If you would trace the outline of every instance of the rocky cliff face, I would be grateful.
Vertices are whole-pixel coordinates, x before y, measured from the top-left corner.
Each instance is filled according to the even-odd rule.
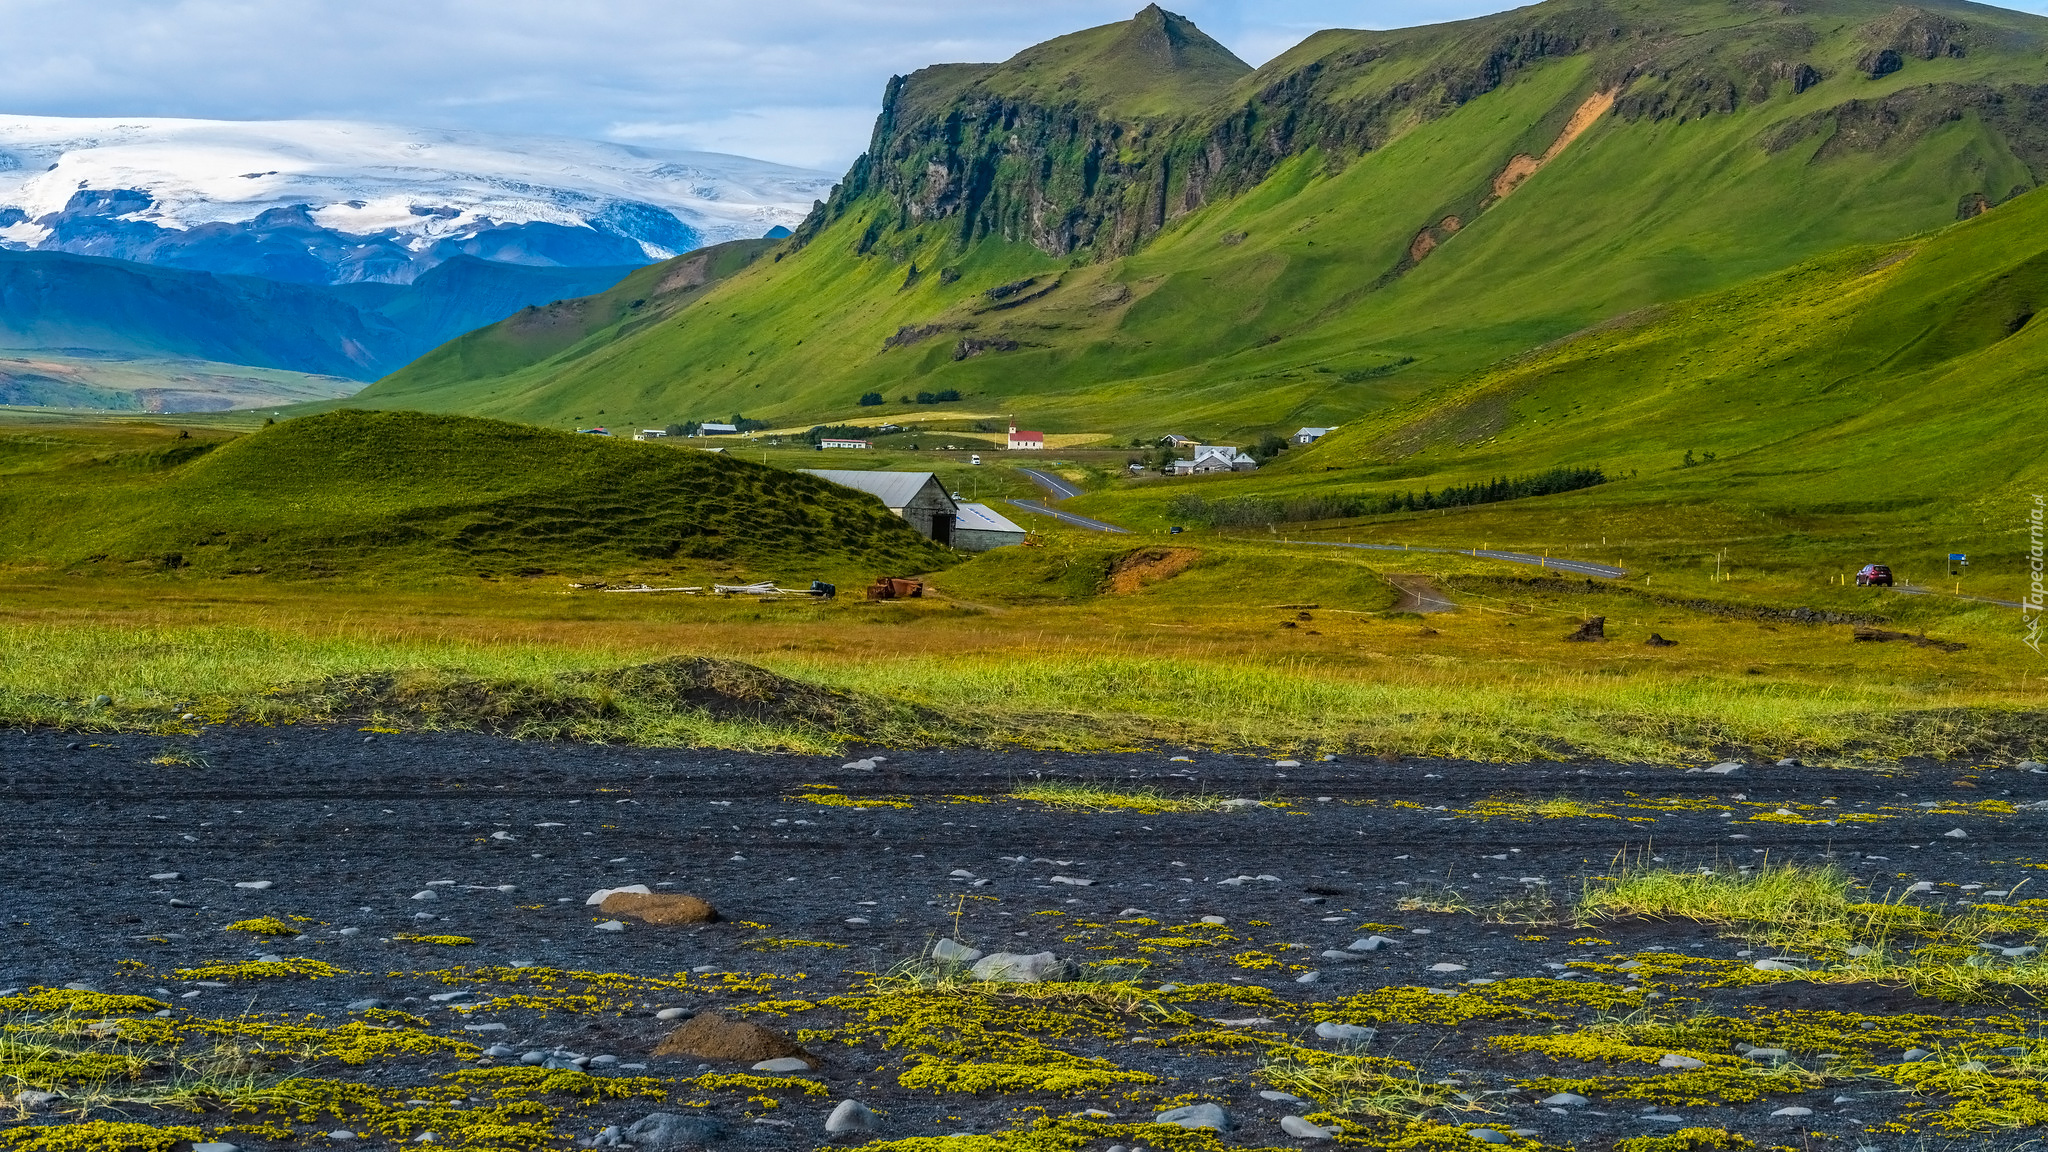
[[[1045,44],[1001,65],[949,65],[890,80],[869,150],[798,231],[799,245],[861,204],[874,209],[860,249],[885,246],[890,233],[945,222],[963,246],[990,236],[1030,244],[1049,254],[1114,257],[1132,252],[1182,213],[1256,186],[1283,162],[1315,149],[1333,166],[1383,146],[1399,133],[1509,84],[1531,68],[1566,57],[1590,56],[1584,89],[1558,110],[1563,117],[1594,92],[1614,92],[1612,115],[1623,121],[1692,121],[1789,99],[1837,77],[1860,82],[1886,77],[1918,61],[1963,57],[1976,37],[2039,55],[2039,31],[2023,46],[2008,27],[1989,37],[1951,14],[1903,6],[1874,18],[1859,0],[1833,0],[1808,9],[1781,2],[1743,5],[1755,18],[1729,23],[1724,5],[1674,6],[1666,15],[1555,0],[1537,7],[1450,25],[1396,32],[1326,32],[1255,72],[1217,67],[1222,49],[1183,19],[1151,6],[1130,22]],[[1825,112],[1789,118],[1758,134],[1758,147],[1772,150],[1827,129],[1824,153],[1903,146],[1967,111],[1984,117],[2040,179],[2048,173],[2048,131],[2029,117],[2048,100],[2048,85],[1938,83],[1861,98],[1843,84],[1845,101]],[[1860,16],[1850,58],[1830,39],[1848,13]],[[1173,91],[1148,103],[1132,94],[1140,83]],[[1120,77],[1121,90],[1101,92],[1104,76]],[[1085,36],[1098,42],[1053,49]]]

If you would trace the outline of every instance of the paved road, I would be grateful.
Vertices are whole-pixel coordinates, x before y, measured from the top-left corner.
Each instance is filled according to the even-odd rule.
[[[1422,552],[1466,555],[1515,563],[1533,565],[1561,572],[1605,579],[1617,579],[1627,574],[1625,569],[1600,563],[1485,549],[1412,548],[1400,545],[1317,541],[1302,541],[1282,540],[1287,543],[1349,548],[1365,550]]]
[[[1020,467],[1018,470],[1048,492],[1053,500],[1062,500],[1080,495],[1081,490],[1057,475],[1037,469]]]
[[[1019,508],[1050,517],[1069,525],[1092,531],[1120,534],[1130,534],[1130,530],[1101,521],[1057,510],[1042,502],[1035,502],[1010,498],[1006,502]]]

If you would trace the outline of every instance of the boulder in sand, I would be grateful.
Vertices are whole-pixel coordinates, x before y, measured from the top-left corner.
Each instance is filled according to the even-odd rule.
[[[751,1065],[762,1061],[786,1057],[801,1057],[816,1068],[816,1058],[781,1033],[716,1011],[706,1011],[698,1014],[664,1038],[651,1054],[657,1058],[692,1057],[708,1060],[742,1062]]]
[[[652,894],[615,891],[601,902],[600,911],[606,915],[636,919],[646,923],[665,926],[716,922],[721,918],[715,908],[706,901],[693,895],[661,893]]]

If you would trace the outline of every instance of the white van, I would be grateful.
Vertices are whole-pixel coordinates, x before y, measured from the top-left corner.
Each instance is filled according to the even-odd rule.
[[[979,454],[973,454],[970,458],[970,462],[972,466],[980,466],[982,462]]]

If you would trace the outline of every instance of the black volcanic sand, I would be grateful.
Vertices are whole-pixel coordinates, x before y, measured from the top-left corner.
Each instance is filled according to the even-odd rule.
[[[845,994],[954,933],[981,949],[1151,960],[1139,987],[1210,982],[1271,990],[1283,1004],[1223,996],[1170,1003],[1199,1017],[1251,1023],[1175,1025],[1138,1015],[1114,1038],[1084,1031],[1046,1043],[1158,1077],[1157,1083],[1070,1094],[1025,1091],[942,1094],[899,1086],[900,1050],[811,1037],[827,1093],[766,1106],[737,1090],[574,1105],[559,1125],[563,1142],[697,1099],[737,1142],[814,1147],[833,1103],[855,1097],[883,1114],[882,1138],[992,1132],[1093,1106],[1130,1123],[1189,1093],[1225,1104],[1238,1125],[1225,1144],[1293,1146],[1276,1121],[1315,1107],[1261,1099],[1260,1046],[1155,1044],[1175,1033],[1234,1026],[1316,1050],[1343,1047],[1313,1033],[1333,1002],[1386,986],[1472,991],[1463,981],[1536,978],[1636,987],[1611,965],[1641,952],[1684,952],[1748,972],[1747,946],[1710,927],[1656,920],[1529,927],[1398,907],[1402,897],[1450,887],[1478,906],[1546,888],[1568,904],[1625,849],[1677,866],[1839,862],[1881,897],[1923,879],[1938,886],[1918,899],[1960,909],[2035,876],[2048,774],[1933,764],[1880,770],[1753,766],[1727,777],[1673,767],[1347,759],[1285,766],[1265,757],[1163,751],[1107,755],[884,750],[871,770],[835,758],[605,747],[317,729],[243,729],[186,737],[91,737],[44,731],[0,735],[5,921],[0,926],[0,992],[72,985],[168,1001],[172,1016],[349,1019],[348,1002],[374,997],[426,1019],[432,1034],[619,1060],[589,1066],[597,1076],[696,1077],[703,1061],[648,1058],[676,1022],[655,1020],[658,1008],[704,1009]],[[1727,1106],[1660,1107],[1617,1098],[1554,1111],[1523,1092],[1484,1098],[1490,1113],[1432,1113],[1440,1122],[1534,1131],[1543,1143],[1590,1148],[1686,1126],[1726,1127],[1768,1146],[1830,1138],[1891,1149],[1921,1137],[1869,1131],[1911,1110],[1910,1098],[1882,1080]],[[1449,1026],[1381,1019],[1370,1052],[1496,1092],[1527,1076],[1656,1075],[1655,1067],[1569,1061],[1493,1048],[1487,1037],[1552,1027],[1487,1019]],[[1682,1015],[1790,1008],[1973,1019],[2016,1007],[1965,1007],[1888,986],[1787,981],[1727,987],[1665,985]],[[474,981],[426,973],[514,964],[664,978],[702,968],[681,985],[603,992],[601,1005],[454,1010],[427,997],[454,989],[542,994],[515,974]],[[1199,814],[1068,813],[1005,798],[1017,786],[1050,779],[1130,784],[1285,805]],[[631,883],[707,897],[727,919],[711,926],[603,931],[590,892]],[[330,1061],[270,1068],[399,1089],[480,1062],[435,1054],[346,1067]],[[195,982],[176,970],[265,955],[316,958],[358,975]],[[1480,801],[1576,799],[1594,815],[1546,820],[1487,814]],[[841,1026],[850,1013],[830,1006],[748,1016],[785,1032]],[[229,1136],[244,1149],[330,1143],[325,1120],[281,1134]],[[262,916],[303,917],[304,936],[263,941],[224,926]],[[93,1115],[152,1123],[226,1123],[132,1107]],[[807,791],[908,805],[860,810],[792,800]],[[1320,957],[1377,931],[1398,943],[1342,961]],[[60,1101],[0,1126],[70,1121]],[[393,940],[402,932],[471,937],[465,948]],[[367,1132],[352,1147],[397,1146],[404,1134]],[[1579,1026],[1596,1013],[1551,1008]],[[1224,929],[1180,928],[1221,916]],[[1825,823],[1852,812],[1885,819]]]

